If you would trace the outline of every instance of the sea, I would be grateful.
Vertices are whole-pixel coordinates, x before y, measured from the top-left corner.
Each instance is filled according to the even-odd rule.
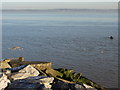
[[[78,10],[72,9],[55,9],[51,10],[47,9],[49,10],[3,10],[2,13],[2,59],[20,57],[24,57],[26,62],[27,61],[45,61],[52,62],[53,64],[52,68],[63,68],[72,69],[76,72],[81,73],[86,77],[106,88],[117,88],[118,86],[118,14],[117,10],[89,10],[76,9]],[[9,49],[14,47],[18,46],[22,48],[23,49],[17,49],[15,50]],[[113,39],[108,38],[113,35]]]

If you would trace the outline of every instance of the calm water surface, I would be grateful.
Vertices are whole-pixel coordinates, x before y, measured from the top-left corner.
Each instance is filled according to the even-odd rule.
[[[32,61],[48,61],[53,62],[53,67],[56,68],[62,67],[70,69],[74,69],[77,72],[81,72],[84,74],[83,75],[105,87],[113,88],[119,86],[117,85],[118,75],[118,37],[117,16],[117,12],[115,11],[85,11],[87,12],[81,11],[56,11],[52,10],[54,11],[3,11],[3,59],[6,58],[20,57],[21,56],[25,57],[26,62],[27,61],[31,60]],[[11,48],[15,46],[19,46],[23,48],[23,50],[10,50],[7,48]],[[115,38],[111,41],[108,37],[112,35]]]

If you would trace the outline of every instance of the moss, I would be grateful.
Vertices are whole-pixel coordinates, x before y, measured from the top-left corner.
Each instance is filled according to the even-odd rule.
[[[105,90],[105,88],[104,88],[92,81],[81,75],[83,74],[79,73],[74,73],[73,70],[61,68],[59,69],[55,69],[57,70],[63,74],[63,77],[60,78],[70,81],[72,81],[78,83],[83,83],[91,86],[97,89],[98,90]]]
[[[46,68],[45,73],[50,76],[57,77],[58,76],[59,77],[63,77],[63,74],[60,72],[53,69],[47,69]]]

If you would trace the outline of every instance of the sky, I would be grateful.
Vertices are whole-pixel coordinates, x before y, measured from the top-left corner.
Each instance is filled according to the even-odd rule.
[[[0,0],[3,2],[119,2],[119,0]]]
[[[118,7],[118,3],[116,2],[3,2],[2,5],[2,9],[117,9]]]

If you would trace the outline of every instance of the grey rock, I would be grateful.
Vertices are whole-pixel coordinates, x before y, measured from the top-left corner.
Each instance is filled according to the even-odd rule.
[[[33,76],[38,76],[40,74],[38,70],[35,69],[35,68],[30,65],[27,66],[15,73],[13,73],[8,77],[12,80],[23,79]]]
[[[74,88],[75,86],[75,90],[86,90],[86,89],[83,84],[82,84],[78,83],[80,84],[75,84]]]
[[[48,86],[47,88],[46,86],[51,84],[49,83],[52,83],[54,78],[53,77],[39,76],[33,76],[35,77],[30,77],[25,79],[21,79],[13,81],[6,90],[12,90],[10,89],[14,90],[18,90],[16,89],[22,90],[20,89],[25,90],[27,89],[28,90],[28,89],[33,90],[52,90],[49,88],[52,88]]]
[[[84,84],[83,85],[85,86],[86,90],[98,90],[88,85]]]
[[[7,75],[11,74],[11,70],[3,69],[2,70],[2,74],[3,72],[6,76]]]
[[[55,90],[86,90],[86,88],[84,87],[82,83],[76,83],[78,84],[74,83],[68,83],[58,80],[57,79],[53,85],[52,84],[52,89]]]
[[[22,80],[16,80],[11,83],[6,90],[40,90],[44,88],[44,85],[41,84],[37,82],[29,82],[29,81],[25,79],[20,79]]]
[[[0,90],[2,90],[6,88],[10,82],[10,81],[5,74],[0,74]]]
[[[54,77],[41,76],[38,76],[34,77],[30,77],[26,79],[32,82],[39,82],[39,83],[44,85],[45,88],[51,88],[53,86],[49,84],[53,83]]]
[[[21,65],[21,66],[13,68],[9,68],[6,70],[10,70],[12,72],[17,72],[22,69],[26,67],[28,65]]]
[[[55,90],[74,90],[75,88],[74,89],[74,84],[67,83],[57,80],[59,81],[54,81],[56,82],[52,85],[52,89]]]
[[[0,69],[7,68],[11,68],[11,67],[8,63],[4,61],[0,61]]]

